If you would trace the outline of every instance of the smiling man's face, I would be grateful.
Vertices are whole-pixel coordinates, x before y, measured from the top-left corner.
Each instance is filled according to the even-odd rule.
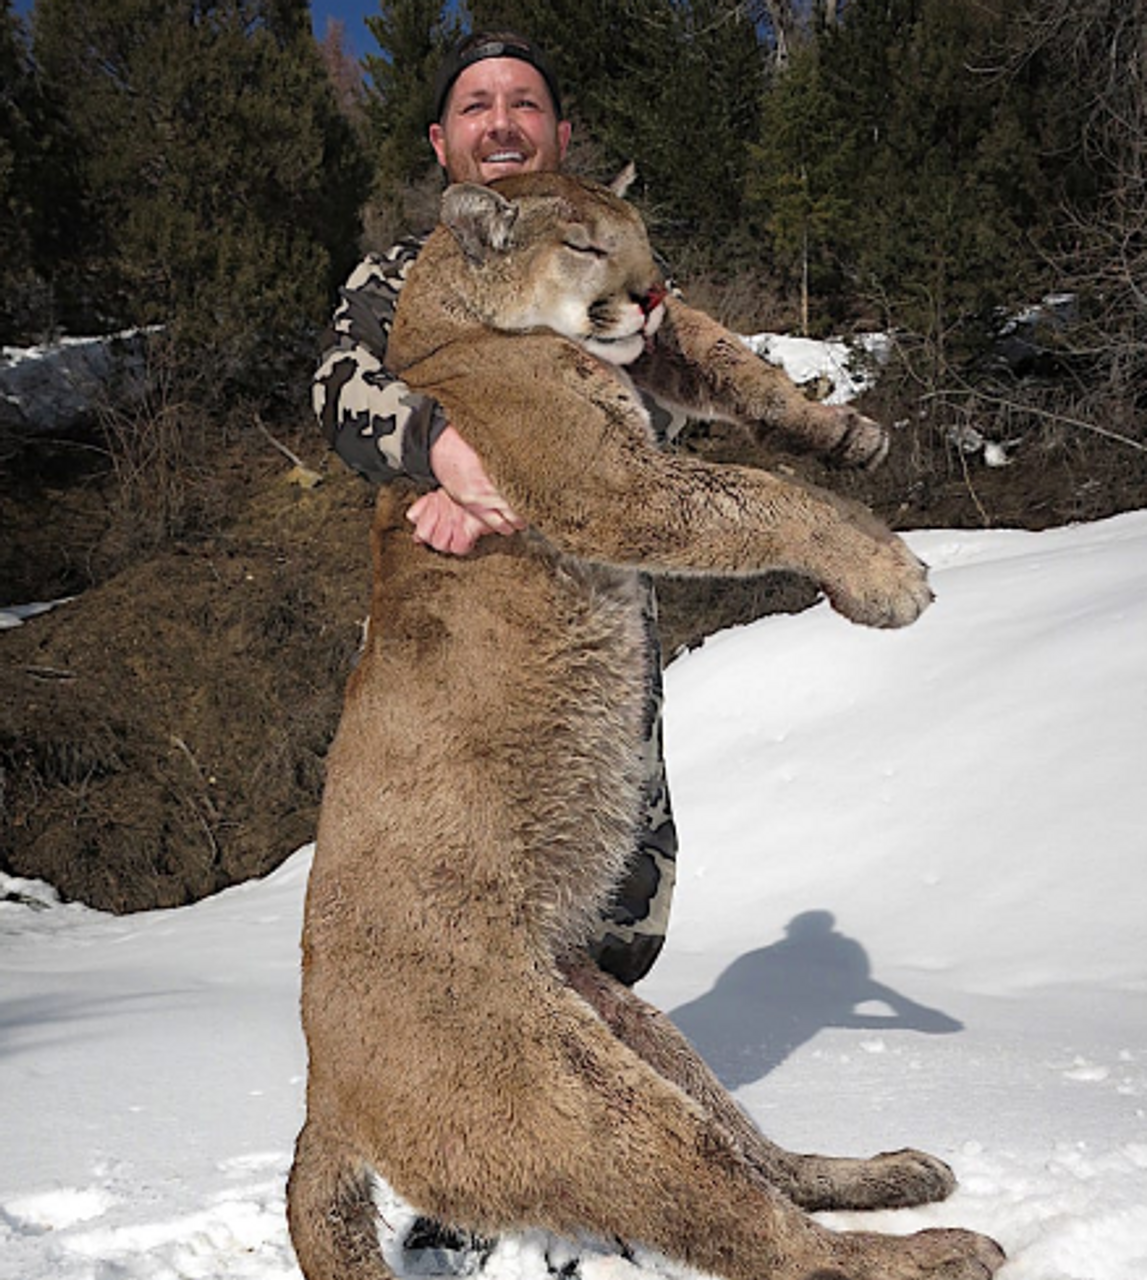
[[[559,169],[570,139],[570,123],[558,120],[545,80],[535,67],[520,58],[486,58],[467,67],[454,82],[440,122],[430,125],[429,138],[439,161],[452,182],[469,181],[485,185],[499,177],[525,172],[550,172]]]

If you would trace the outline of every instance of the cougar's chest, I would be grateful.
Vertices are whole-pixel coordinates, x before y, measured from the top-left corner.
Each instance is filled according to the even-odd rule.
[[[471,558],[438,556],[412,544],[406,527],[376,524],[376,583],[368,647],[349,691],[324,810],[354,807],[347,820],[371,832],[362,850],[369,864],[385,870],[375,907],[381,915],[403,910],[405,938],[410,940],[410,902],[430,934],[450,916],[455,938],[461,921],[495,935],[509,921],[525,921],[537,945],[553,955],[574,946],[591,931],[631,852],[639,815],[648,673],[643,590],[636,574],[566,561],[537,538],[487,539]]]

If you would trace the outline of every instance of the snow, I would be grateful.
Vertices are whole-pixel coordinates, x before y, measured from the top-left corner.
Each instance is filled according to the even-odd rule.
[[[22,625],[30,619],[38,616],[68,602],[75,597],[66,597],[57,600],[32,602],[23,604],[0,606],[0,630],[10,629]]]
[[[1003,1280],[1142,1280],[1147,1274],[1147,846],[1141,813],[1147,732],[1147,512],[1045,533],[926,531],[908,539],[932,567],[937,603],[915,627],[888,634],[851,627],[824,606],[723,632],[667,671],[667,752],[682,845],[681,875],[669,945],[642,994],[672,1012],[768,1134],[790,1147],[857,1154],[915,1144],[951,1161],[962,1185],[946,1205],[826,1220],[899,1232],[952,1223],[992,1233],[1011,1255]],[[304,1057],[297,1016],[297,937],[310,849],[301,849],[274,874],[188,908],[118,918],[59,901],[45,884],[0,881],[0,1278],[4,1280],[298,1280],[283,1220],[283,1187],[303,1103]],[[533,1280],[544,1274],[545,1240],[505,1241],[486,1268],[494,1280]],[[597,1256],[582,1264],[585,1280],[624,1280],[638,1270],[621,1259]],[[388,1202],[387,1222],[401,1229],[404,1209]]]
[[[890,345],[889,335],[878,333],[861,334],[851,341],[810,339],[786,334],[766,332],[744,337],[748,346],[764,359],[782,366],[796,384],[825,383],[825,394],[817,397],[831,404],[843,404],[855,398],[871,385],[874,370],[887,361]]]
[[[12,366],[29,361],[36,362],[51,361],[65,350],[98,350],[111,344],[135,341],[139,337],[161,332],[164,326],[154,325],[141,328],[126,329],[107,335],[85,336],[73,336],[63,335],[50,342],[24,347],[0,345],[0,365]]]

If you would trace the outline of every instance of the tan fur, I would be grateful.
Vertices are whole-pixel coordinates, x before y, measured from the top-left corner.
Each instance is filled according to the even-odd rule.
[[[669,1021],[586,960],[581,942],[629,856],[639,809],[646,655],[635,569],[749,573],[782,564],[813,575],[847,616],[880,626],[910,623],[930,600],[922,565],[877,522],[820,494],[747,469],[715,468],[659,453],[629,379],[579,346],[640,351],[658,319],[662,327],[632,373],[690,405],[772,426],[861,461],[883,450],[883,436],[868,420],[806,412],[798,392],[710,320],[658,296],[661,285],[636,214],[604,189],[553,176],[504,182],[492,203],[482,187],[447,193],[445,217],[404,285],[390,356],[409,384],[437,396],[531,531],[507,540],[488,538],[466,559],[439,556],[412,542],[403,513],[413,493],[394,486],[381,492],[372,538],[375,564],[370,633],[331,753],[303,935],[303,1018],[310,1056],[307,1111],[287,1194],[292,1238],[307,1280],[382,1280],[389,1275],[378,1248],[369,1189],[372,1169],[421,1212],[484,1234],[531,1226],[643,1244],[727,1280],[984,1279],[1002,1262],[997,1246],[965,1231],[936,1231],[904,1238],[827,1232],[804,1209],[896,1206],[943,1198],[955,1183],[941,1161],[911,1150],[858,1161],[789,1154],[760,1135]]]

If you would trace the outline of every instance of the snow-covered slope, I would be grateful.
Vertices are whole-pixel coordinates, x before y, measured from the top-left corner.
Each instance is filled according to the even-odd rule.
[[[642,993],[673,1013],[768,1133],[792,1147],[859,1153],[913,1143],[951,1159],[963,1184],[949,1204],[876,1216],[874,1224],[894,1232],[951,1222],[992,1232],[1012,1255],[1003,1280],[1143,1280],[1147,1270],[1147,854],[1141,805],[1147,749],[1147,512],[1050,533],[927,533],[909,539],[933,566],[938,604],[909,631],[877,634],[849,626],[824,607],[721,634],[668,670],[668,759],[682,842],[681,880],[670,944]],[[119,919],[53,902],[45,886],[3,882],[15,900],[0,903],[0,1255],[2,1280],[282,1280],[297,1276],[282,1219],[283,1183],[301,1113],[304,1067],[296,1010],[298,929],[308,850],[269,877],[188,909]],[[500,1277],[534,1275],[539,1253],[526,1245],[495,1256]]]

